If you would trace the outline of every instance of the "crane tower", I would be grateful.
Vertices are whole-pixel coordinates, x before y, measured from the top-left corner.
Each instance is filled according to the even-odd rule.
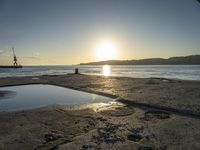
[[[14,63],[13,64],[14,66],[18,66],[17,59],[16,55],[15,54],[14,48],[12,48],[13,54],[13,59]]]

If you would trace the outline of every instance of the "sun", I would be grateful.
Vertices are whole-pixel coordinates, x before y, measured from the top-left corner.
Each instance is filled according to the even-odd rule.
[[[109,41],[105,41],[100,43],[99,43],[96,48],[96,57],[98,61],[111,60],[116,59],[117,57],[117,52],[118,52],[117,48],[115,44]]]

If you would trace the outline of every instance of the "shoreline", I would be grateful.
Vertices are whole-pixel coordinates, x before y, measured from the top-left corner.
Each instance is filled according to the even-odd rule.
[[[109,75],[108,78],[125,78],[140,79],[153,79],[168,80],[183,81],[199,82],[200,82],[200,79],[192,79],[194,80],[188,79],[175,78],[159,77],[137,77],[125,76]],[[49,76],[49,77],[58,76],[72,75],[75,73],[65,73],[61,74],[57,74],[47,75],[49,74],[30,76],[14,76],[4,77],[0,77],[0,79],[18,78],[35,78]],[[93,74],[81,73],[78,75],[94,76],[104,77],[104,75],[100,74]]]
[[[199,149],[200,145],[197,137],[200,137],[200,132],[198,128],[200,124],[200,104],[199,100],[200,96],[200,81],[191,81],[177,80],[158,78],[146,78],[110,77],[68,74],[66,75],[37,76],[34,77],[0,78],[0,87],[33,84],[48,84],[100,95],[115,98],[126,105],[120,106],[114,104],[101,107],[106,109],[95,111],[93,107],[85,107],[81,109],[74,109],[70,110],[64,107],[46,107],[27,111],[11,112],[0,112],[0,142],[0,149],[73,149],[136,149],[140,150],[153,149],[160,150],[189,148],[190,149]],[[164,107],[175,109],[175,113],[171,110],[166,111]],[[176,112],[178,110],[185,110],[186,114],[182,111]],[[151,106],[159,106],[157,108]],[[188,112],[193,113],[188,115]]]
[[[150,92],[158,90],[162,90],[159,88],[168,88],[166,92],[172,92],[176,95],[179,89],[189,90],[191,93],[193,89],[196,91],[200,90],[200,81],[188,80],[175,79],[159,78],[137,78],[123,77],[119,77],[111,76],[107,77],[95,75],[90,75],[80,74],[76,75],[72,74],[66,74],[64,75],[45,75],[41,76],[23,77],[14,77],[0,78],[0,87],[16,86],[20,86],[34,84],[44,84],[63,87],[63,88],[67,88],[84,92],[96,94],[116,99],[116,98],[128,101],[132,101],[136,103],[146,104],[156,104],[160,101],[158,99],[153,103],[149,100],[145,101],[137,99],[133,99],[133,96],[125,96],[123,95],[133,91],[130,90],[136,90],[133,88],[139,88],[139,93],[134,93],[143,96],[143,91],[147,88],[143,86],[148,86],[152,88]],[[120,82],[125,82],[126,85],[118,85],[112,86],[113,82],[112,80]],[[134,87],[134,86],[130,88],[129,86],[133,86],[131,84],[126,82],[140,83],[141,85]],[[186,95],[188,91],[183,91],[184,97],[190,99],[190,95]],[[199,100],[197,99],[200,98],[200,94],[194,92],[190,94],[197,94],[195,100]],[[175,87],[175,91],[170,91],[171,86]],[[197,109],[198,113],[200,113],[200,103]],[[167,97],[163,100],[171,99],[170,95]],[[74,83],[69,80],[76,80],[79,81]],[[120,93],[115,92],[117,89]],[[125,91],[121,91],[124,87]],[[108,88],[114,91],[107,90]],[[71,83],[64,83],[69,81]],[[105,82],[103,84],[98,82]],[[167,93],[160,93],[164,95]],[[177,85],[179,86],[177,90]],[[160,94],[159,92],[155,94]],[[177,98],[172,98],[175,100]],[[183,89],[181,86],[184,86]],[[152,95],[155,96],[157,95]]]

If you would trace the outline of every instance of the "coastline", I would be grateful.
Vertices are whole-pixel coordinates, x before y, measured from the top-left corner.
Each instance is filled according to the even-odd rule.
[[[117,77],[108,77],[89,75],[80,75],[69,74],[65,75],[48,75],[33,77],[16,77],[0,78],[0,87],[17,85],[36,84],[46,84],[55,85],[114,98],[126,105],[118,107],[114,105],[108,106],[108,109],[97,112],[90,108],[76,109],[71,110],[57,107],[49,107],[26,111],[4,113],[0,113],[0,142],[1,140],[0,149],[15,149],[19,148],[34,149],[98,149],[125,149],[132,149],[145,150],[145,148],[162,150],[167,149],[184,149],[187,147],[190,149],[199,149],[200,145],[197,137],[200,137],[200,132],[198,128],[200,124],[200,105],[199,101],[200,97],[200,81],[188,81],[171,79],[157,78],[139,78]],[[180,111],[179,113],[164,109],[169,108]]]

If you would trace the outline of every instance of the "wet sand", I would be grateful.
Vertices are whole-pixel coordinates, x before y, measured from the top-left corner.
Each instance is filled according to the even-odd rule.
[[[200,81],[189,81],[153,78],[142,79],[121,77],[106,77],[100,76],[78,75],[69,74],[69,75],[31,77],[7,78],[0,78],[0,87],[7,86],[29,84],[50,84],[98,94],[114,98],[123,103],[123,105],[116,103],[104,106],[87,106],[75,109],[71,109],[68,107],[49,107],[26,111],[22,111],[9,113],[3,112],[0,113],[0,149],[85,149],[126,149],[147,150],[190,149],[195,150],[200,149],[200,132],[199,128],[200,124]]]

